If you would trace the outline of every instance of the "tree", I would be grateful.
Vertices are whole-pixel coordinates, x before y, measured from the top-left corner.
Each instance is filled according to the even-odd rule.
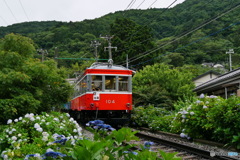
[[[180,99],[193,95],[192,89],[194,89],[194,85],[192,81],[192,74],[188,72],[181,71],[177,69],[171,69],[170,66],[163,64],[153,64],[155,65],[145,67],[141,70],[137,72],[133,79],[133,91],[134,101],[135,105],[143,105],[152,104],[158,107],[164,107],[169,109],[173,109],[173,103]]]
[[[10,118],[18,117],[30,112],[33,113],[39,113],[43,111],[49,111],[54,107],[58,107],[62,104],[67,102],[70,94],[71,88],[69,84],[65,80],[64,75],[64,69],[56,69],[56,63],[52,60],[46,61],[42,63],[37,59],[32,58],[35,50],[33,42],[28,38],[18,35],[11,34],[6,36],[0,42],[0,87],[0,112],[2,113],[0,116],[0,122],[3,122]]]
[[[112,45],[118,47],[119,51],[113,54],[114,60],[119,63],[120,62],[125,62],[127,54],[129,58],[139,55],[152,48],[153,46],[151,30],[146,26],[142,26],[129,19],[125,18],[117,18],[113,24],[111,25],[110,32],[111,35],[114,35],[114,38],[112,40]],[[141,59],[133,62],[132,64],[136,64],[147,59],[150,57],[145,57],[145,59]]]

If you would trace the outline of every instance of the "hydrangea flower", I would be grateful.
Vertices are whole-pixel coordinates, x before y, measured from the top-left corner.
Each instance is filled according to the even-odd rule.
[[[138,153],[133,151],[124,151],[123,153],[129,154],[130,153],[131,154],[138,155]]]
[[[181,133],[180,136],[181,138],[185,138],[186,135],[183,133]]]
[[[7,124],[11,124],[12,122],[12,120],[10,118],[7,122]]]
[[[17,139],[16,135],[15,137],[14,135],[11,139],[14,141],[18,140]]]
[[[44,130],[42,128],[38,128],[36,129],[38,132],[42,132]]]
[[[190,115],[194,115],[194,114],[193,110],[191,113],[190,111]]]
[[[38,153],[34,154],[30,154],[25,156],[24,160],[28,160],[28,158],[33,157],[35,157],[39,159],[41,158],[41,155]]]
[[[68,156],[59,152],[55,152],[51,149],[48,149],[46,153],[43,155],[43,159],[46,159],[48,157],[56,158],[59,157],[63,157]]]
[[[182,115],[182,118],[185,119],[186,119],[186,115]]]
[[[198,97],[200,98],[204,98],[205,97],[203,93]]]
[[[196,103],[199,104],[202,102],[199,100],[197,100]]]
[[[209,108],[207,106],[203,106],[203,109]]]
[[[151,147],[154,143],[155,142],[145,141],[144,144],[144,148],[150,150]]]
[[[34,128],[39,129],[37,128],[41,128],[39,124],[37,123],[35,123],[34,126]]]
[[[217,96],[213,95],[212,95],[208,98],[217,98]]]

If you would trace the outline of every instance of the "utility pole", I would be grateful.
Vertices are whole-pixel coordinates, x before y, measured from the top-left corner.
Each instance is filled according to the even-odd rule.
[[[232,70],[232,61],[231,54],[234,54],[234,49],[228,49],[230,50],[225,53],[228,54],[229,54],[229,66],[231,72]]]
[[[98,61],[98,54],[97,50],[98,46],[99,46],[102,44],[95,40],[93,41],[91,41],[91,46],[94,47],[95,51],[94,53],[96,60],[97,63]]]
[[[108,47],[104,47],[104,51],[106,51],[108,48],[109,54],[109,60],[108,60],[111,66],[113,64],[112,55],[112,49],[115,49],[116,52],[117,48],[118,47],[112,47],[111,44],[111,39],[115,36],[110,36],[106,35],[105,37],[101,37],[100,35],[100,38],[103,38],[107,40],[108,42]]]
[[[126,68],[130,67],[129,66],[128,61],[128,53],[126,56]]]
[[[42,63],[44,60],[44,55],[49,53],[46,51],[48,50],[38,49],[37,50],[42,56]]]
[[[54,57],[57,64],[55,65],[58,66],[58,63],[59,51],[57,47],[55,47],[55,53]]]

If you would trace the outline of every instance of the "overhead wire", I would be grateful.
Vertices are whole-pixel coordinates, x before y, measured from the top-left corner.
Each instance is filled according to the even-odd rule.
[[[130,49],[137,45],[136,43],[135,45],[133,45],[130,47],[128,47],[118,51],[116,52],[126,51],[124,50]],[[153,37],[149,38],[141,42],[138,43],[140,44],[148,40],[153,39],[151,38]],[[204,4],[204,5],[207,4],[208,4],[214,0],[209,0],[209,1]],[[184,32],[182,33],[180,34],[182,35],[186,33],[188,32]],[[122,62],[117,63],[119,64],[123,63],[126,61]],[[130,59],[131,60],[133,57],[130,58]],[[186,10],[186,9],[185,8],[185,10]],[[179,36],[180,36],[180,35],[179,34]]]
[[[1,16],[0,17],[5,24],[8,25],[7,21]]]
[[[30,21],[25,9],[23,6],[22,2],[20,1],[22,0],[19,0],[19,2],[21,6],[21,7],[23,10],[26,17],[28,21]]]
[[[176,38],[171,41],[164,44],[158,47],[154,48],[151,50],[145,52],[140,55],[138,55],[132,58],[132,60],[131,58],[129,62],[132,62],[139,59],[152,53],[172,43],[192,33],[197,30],[201,29],[202,28],[208,24],[218,19],[232,11],[236,9],[240,6],[240,3],[239,3],[234,7],[233,7],[230,9],[224,12],[212,19],[203,24],[202,24],[190,31],[181,36]]]
[[[11,13],[14,18],[17,23],[18,21],[16,17],[9,6],[5,0],[3,0],[5,4]]]
[[[133,48],[135,46],[131,46],[131,47],[123,49],[124,50],[120,50],[122,51],[126,50],[130,48]],[[178,36],[184,35],[184,34],[188,32],[184,32],[179,35]],[[136,56],[129,58],[129,60],[134,59]],[[208,4],[212,1],[214,0],[211,0],[206,3],[204,4]],[[202,24],[206,22],[207,21],[203,22]],[[125,61],[124,62],[120,62],[120,63],[124,63]],[[143,54],[146,52],[142,53]],[[144,41],[146,41],[145,39]],[[139,56],[138,54],[137,56]],[[149,39],[148,38],[148,40],[149,40]]]
[[[125,10],[127,10],[135,0],[131,0],[131,1],[128,5]]]
[[[158,16],[155,16],[157,17],[153,19],[150,20],[152,21],[148,21],[148,23],[142,26],[142,27],[132,34],[131,35],[130,37],[123,40],[124,41],[128,41],[126,40],[132,39],[132,37],[138,33],[145,27],[150,23],[156,19],[157,18],[159,17],[159,15],[163,14],[165,12],[174,4],[178,1],[176,0],[174,1],[166,8],[159,13],[161,14],[158,14]],[[126,50],[126,47],[125,49],[119,50],[116,52],[120,52]]]
[[[147,0],[143,0],[137,7],[136,9],[137,9]]]
[[[180,47],[174,50],[169,52],[170,53],[172,53],[176,52],[176,51],[187,47],[198,42],[205,40],[207,38],[217,34],[232,27],[240,24],[240,20],[239,22],[233,23],[230,25],[215,32],[203,37],[188,44],[182,47]],[[131,65],[131,66],[135,66],[146,63],[153,60],[164,56],[168,54],[169,53],[166,53],[161,55],[160,55],[156,57],[155,57],[143,62],[141,62],[135,65]],[[154,52],[157,50],[154,50],[150,52]]]
[[[147,8],[151,8],[158,0],[156,0]]]
[[[135,4],[136,0],[134,0],[130,7],[128,8],[131,9],[134,4]]]

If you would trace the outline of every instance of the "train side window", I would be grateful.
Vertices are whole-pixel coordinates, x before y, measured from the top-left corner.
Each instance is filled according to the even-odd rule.
[[[119,91],[128,91],[128,77],[119,76],[118,83],[119,81]]]
[[[96,75],[92,75],[92,82],[91,87],[92,85],[92,91],[102,91],[102,76]]]
[[[106,76],[105,79],[105,90],[108,91],[116,91],[116,76]]]
[[[84,93],[86,93],[87,89],[87,77],[85,77],[81,82],[81,91],[82,95]]]

